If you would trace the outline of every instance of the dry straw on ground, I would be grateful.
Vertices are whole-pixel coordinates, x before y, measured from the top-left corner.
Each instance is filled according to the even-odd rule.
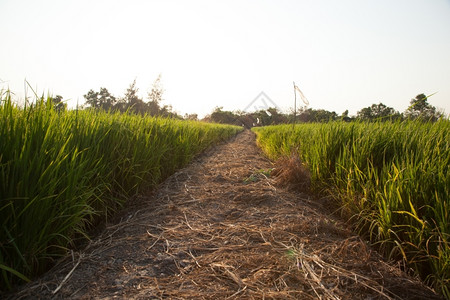
[[[282,186],[291,176],[281,169],[274,179],[267,172],[275,166],[262,156],[255,144],[253,133],[245,131],[230,142],[216,147],[195,160],[191,165],[170,177],[154,193],[135,199],[115,224],[111,224],[84,249],[68,257],[43,277],[26,286],[11,297],[22,299],[48,298],[61,299],[103,299],[107,298],[142,299],[440,299],[418,281],[402,273],[397,266],[385,262],[338,218],[324,214],[324,208],[306,192],[291,191]],[[309,179],[300,178],[299,188],[306,188]],[[285,165],[290,166],[299,162],[287,161]]]
[[[297,153],[293,153],[290,157],[285,158],[281,158],[275,163],[276,167],[272,171],[270,175],[275,178],[276,185],[282,187],[302,192],[308,192],[310,187],[310,176],[306,168],[300,159],[300,157]]]

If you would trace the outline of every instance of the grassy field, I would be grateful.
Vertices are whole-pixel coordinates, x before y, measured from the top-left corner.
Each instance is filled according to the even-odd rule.
[[[31,106],[20,109],[12,103],[9,92],[0,96],[0,290],[9,290],[14,282],[25,281],[47,269],[56,258],[67,253],[67,248],[77,240],[84,238],[92,225],[105,218],[122,206],[129,197],[151,188],[191,160],[194,156],[213,144],[232,136],[242,129],[234,126],[168,119],[160,119],[127,114],[112,114],[87,110],[58,112],[53,109],[50,99],[41,99]]]
[[[259,145],[270,158],[275,159],[294,154],[299,155],[302,161],[310,172],[312,188],[316,191],[323,192],[333,196],[344,214],[351,217],[360,233],[367,236],[387,257],[402,260],[426,281],[450,299],[450,201],[449,197],[450,181],[450,121],[442,120],[435,123],[412,122],[356,123],[335,122],[324,124],[283,125],[254,128]]]

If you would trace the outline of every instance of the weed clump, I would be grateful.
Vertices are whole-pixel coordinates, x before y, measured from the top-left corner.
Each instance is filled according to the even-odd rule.
[[[304,192],[308,192],[310,189],[310,175],[297,153],[293,153],[287,157],[283,157],[277,160],[275,164],[276,166],[271,172],[270,176],[275,178],[275,181],[278,186],[284,187],[293,190]]]

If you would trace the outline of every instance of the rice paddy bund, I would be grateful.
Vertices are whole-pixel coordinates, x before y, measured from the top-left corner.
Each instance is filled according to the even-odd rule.
[[[299,155],[301,160],[310,172],[312,189],[330,195],[345,216],[349,217],[361,234],[367,236],[386,257],[404,261],[407,270],[413,270],[446,297],[450,299],[450,204],[449,200],[450,178],[449,168],[450,158],[450,121],[442,120],[435,123],[413,122],[351,123],[335,122],[324,124],[281,125],[255,128],[258,144],[270,158],[275,159],[286,156]]]
[[[214,144],[230,137],[241,131],[241,127],[171,119],[165,119],[134,115],[83,110],[58,112],[53,108],[51,99],[40,98],[35,104],[21,109],[13,104],[9,93],[3,93],[0,97],[0,290],[9,290],[15,282],[26,281],[47,269],[57,258],[67,253],[67,247],[86,236],[88,230],[122,206],[126,200],[140,192],[150,189],[181,167],[185,165],[197,154]]]

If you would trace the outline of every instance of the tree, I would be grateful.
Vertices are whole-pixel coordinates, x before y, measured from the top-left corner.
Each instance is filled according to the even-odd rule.
[[[272,125],[286,123],[288,122],[288,120],[287,116],[281,113],[277,108],[271,107],[266,110],[268,112],[266,113],[270,115],[270,124],[274,124]]]
[[[92,108],[99,108],[98,93],[91,89],[92,90],[89,90],[87,94],[83,95],[86,101],[85,100],[85,104]]]
[[[371,107],[366,107],[357,112],[357,118],[361,120],[373,120],[374,118],[373,114],[372,109]]]
[[[164,117],[180,119],[183,119],[183,117],[179,115],[175,112],[174,113],[173,109],[171,105],[165,105],[161,107],[160,106],[158,115]]]
[[[428,96],[422,93],[418,95],[410,101],[410,105],[404,114],[409,119],[419,119],[427,121],[435,121],[444,115],[442,113],[438,112],[435,107],[428,103]]]
[[[60,95],[56,95],[56,96],[51,98],[52,103],[55,110],[59,112],[64,111],[65,111],[67,105],[62,101],[63,99],[64,98]]]
[[[314,123],[315,122],[327,122],[336,120],[338,116],[334,111],[331,112],[323,109],[319,109],[317,110],[312,110],[313,114],[312,114]]]
[[[163,99],[162,97],[164,92],[161,81],[161,74],[159,74],[157,78],[153,83],[151,91],[148,94],[148,99],[150,100],[147,104],[149,111],[149,113],[153,116],[158,115],[161,113],[161,109],[160,105]],[[167,109],[169,107],[166,107],[166,111]]]
[[[215,123],[228,124],[240,125],[239,122],[239,117],[232,112],[230,111],[222,111],[223,107],[216,107],[212,114],[210,116],[210,120]]]
[[[384,120],[382,121],[395,119],[400,117],[400,115],[394,108],[390,107],[387,106],[380,102],[379,104],[373,104],[369,107],[364,108],[357,112],[357,118],[361,120],[368,121],[382,120]]]
[[[198,114],[194,113],[195,114],[186,114],[188,113],[185,114],[183,119],[188,120],[197,121],[198,119]]]
[[[87,94],[83,96],[86,100],[86,104],[93,108],[98,109],[102,109],[107,111],[113,109],[117,102],[117,99],[113,96],[110,93],[106,88],[101,87],[99,92],[95,92],[93,89],[89,90]]]
[[[349,116],[349,111],[347,110],[345,110],[342,114],[340,118],[342,118],[340,119],[345,122],[349,122],[353,119],[350,117]]]
[[[255,116],[256,118],[255,126],[264,126],[271,125],[272,123],[272,114],[266,110],[263,109],[254,113],[253,114],[254,118]]]
[[[299,111],[297,119],[301,122],[327,122],[335,120],[339,117],[338,116],[335,111],[331,112],[323,109],[318,109],[318,110],[310,108],[303,107],[299,109]]]
[[[256,118],[257,118],[254,114],[250,113],[241,110],[237,110],[233,112],[237,119],[235,125],[242,126],[249,129],[252,128],[254,123],[256,123]]]
[[[127,109],[136,113],[140,113],[142,114],[146,112],[146,106],[142,99],[138,95],[138,90],[139,90],[136,86],[136,78],[130,85],[125,94],[122,100],[125,104]]]

